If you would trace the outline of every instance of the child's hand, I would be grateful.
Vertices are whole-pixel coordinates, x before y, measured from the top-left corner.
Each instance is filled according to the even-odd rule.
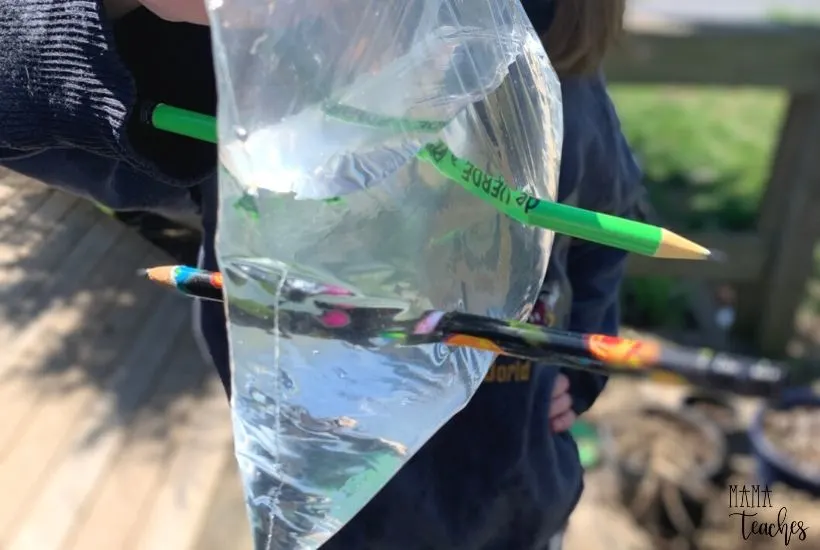
[[[178,22],[194,23],[204,25],[209,24],[205,6],[205,0],[102,0],[109,19],[117,19],[131,12],[139,7],[143,6],[160,17],[169,21]]]
[[[209,23],[205,6],[205,0],[139,0],[140,4],[160,17],[169,21],[193,23],[204,25],[208,25]]]
[[[576,419],[576,415],[572,408],[572,398],[569,392],[569,379],[563,374],[559,373],[556,378],[552,393],[549,414],[550,425],[554,433],[559,433],[568,430],[573,424]]]

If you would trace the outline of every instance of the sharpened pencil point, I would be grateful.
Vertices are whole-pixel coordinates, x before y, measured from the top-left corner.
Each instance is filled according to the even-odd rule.
[[[666,229],[661,229],[661,233],[662,237],[660,245],[654,255],[657,258],[661,258],[679,260],[707,260],[712,252],[708,249],[694,242]]]
[[[147,278],[149,275],[149,270],[146,268],[141,268],[137,270],[136,271],[136,275],[139,277]]]

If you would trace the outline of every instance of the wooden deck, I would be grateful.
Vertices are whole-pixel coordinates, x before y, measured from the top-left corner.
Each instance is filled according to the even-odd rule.
[[[171,263],[170,259],[132,231],[88,203],[6,171],[0,174],[0,350],[0,407],[0,482],[5,498],[0,500],[0,550],[200,550],[202,529],[219,481],[240,495],[232,456],[229,408],[218,380],[201,359],[190,332],[190,301],[135,278],[135,270],[145,265]],[[238,550],[249,547],[238,539],[247,529],[235,525],[233,543],[220,548]],[[233,503],[239,519],[243,517],[241,498]]]

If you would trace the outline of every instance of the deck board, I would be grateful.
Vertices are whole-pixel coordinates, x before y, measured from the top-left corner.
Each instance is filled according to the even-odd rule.
[[[51,238],[57,228],[65,227],[64,221],[69,215],[81,202],[75,197],[62,193],[52,193],[42,204],[27,217],[26,223],[28,231],[21,235],[15,231],[11,224],[0,224],[0,263],[10,266],[9,262],[18,261],[23,258],[27,250],[40,245],[45,241]]]
[[[231,454],[231,427],[229,423],[213,421],[224,417],[228,409],[227,402],[219,381],[212,378],[207,388],[205,397],[196,408],[196,413],[189,416],[185,425],[180,431],[179,449],[168,466],[168,474],[159,490],[149,518],[140,531],[135,550],[165,550],[169,548],[184,550],[194,550],[199,532],[203,524],[227,455]],[[178,525],[192,525],[193,529],[179,530]]]
[[[6,191],[5,196],[0,195],[1,202],[0,207],[0,221],[5,229],[0,235],[7,237],[15,227],[28,219],[29,215],[50,198],[53,192],[40,184],[28,185],[16,176],[14,185],[4,185]]]
[[[92,205],[61,193],[54,195],[32,214],[28,221],[29,227],[24,233],[25,237],[21,238],[19,233],[0,222],[0,231],[8,228],[8,234],[0,237],[0,262],[5,269],[2,274],[3,282],[8,282],[10,276],[25,277],[32,270],[46,270],[50,266],[57,266],[59,260],[76,241],[90,229],[98,215]],[[13,240],[9,235],[17,235]]]
[[[139,311],[129,312],[110,322],[104,320],[105,306],[112,310],[113,301],[102,296],[90,304],[97,307],[76,313],[76,323],[87,323],[88,318],[97,320],[74,346],[67,345],[62,332],[51,331],[47,346],[34,341],[30,347],[22,349],[19,356],[8,358],[14,376],[7,377],[0,385],[0,399],[4,404],[4,421],[0,429],[0,465],[0,485],[26,497],[15,503],[0,503],[0,541],[11,533],[8,522],[17,522],[26,502],[39,491],[46,473],[65,451],[68,436],[73,433],[85,409],[99,397],[99,389],[91,381],[104,381],[109,377],[121,349],[126,347],[134,331],[146,316]],[[111,262],[121,267],[113,282],[120,283],[135,270],[127,262]],[[99,270],[97,276],[114,275],[113,270]]]
[[[164,481],[170,464],[180,447],[180,434],[190,413],[193,397],[179,398],[178,394],[193,383],[199,383],[207,371],[202,365],[190,335],[183,332],[158,386],[127,431],[126,439],[94,498],[90,499],[85,518],[79,524],[64,550],[82,550],[90,548],[110,548],[125,549],[133,547],[160,487]]]
[[[59,550],[78,517],[79,511],[106,471],[124,440],[124,430],[118,429],[117,424],[127,424],[137,412],[139,406],[151,390],[157,374],[173,346],[173,340],[184,325],[185,315],[173,296],[167,296],[158,306],[156,313],[135,340],[128,356],[118,367],[113,377],[107,382],[105,394],[96,398],[83,413],[79,422],[73,425],[69,451],[50,472],[44,488],[39,493],[35,505],[29,510],[17,536],[9,546],[9,550]],[[55,509],[62,512],[55,515]]]
[[[88,278],[99,262],[104,260],[105,256],[116,241],[126,230],[125,226],[107,218],[99,218],[90,227],[84,226],[84,233],[71,232],[72,242],[66,243],[59,242],[47,249],[43,249],[44,257],[42,262],[27,262],[25,258],[17,262],[16,266],[7,270],[11,273],[0,279],[5,291],[0,309],[0,315],[10,321],[0,332],[0,341],[11,340],[13,335],[27,339],[43,336],[44,325],[63,322],[55,311],[75,309],[82,306],[70,302],[91,301],[91,297],[83,291]],[[41,248],[35,247],[29,254],[39,253]],[[15,346],[20,347],[19,339],[15,338]]]
[[[204,525],[199,534],[199,539],[195,546],[196,550],[251,550],[253,546],[250,527],[245,511],[245,502],[240,478],[235,457],[231,454],[225,459],[217,488],[211,500]]]
[[[115,336],[112,323],[128,322],[109,316],[126,313],[113,308],[121,294],[115,286],[127,283],[147,254],[147,245],[139,247],[127,247],[127,234],[122,234],[119,240],[114,241],[112,250],[105,264],[98,267],[84,283],[81,293],[51,309],[47,310],[11,341],[4,344],[4,363],[0,370],[0,380],[5,381],[0,390],[0,400],[4,405],[4,421],[0,431],[0,454],[7,445],[10,434],[17,423],[28,417],[32,405],[52,388],[62,393],[73,387],[92,365],[85,363],[81,365],[75,364],[85,356],[101,357],[96,345],[93,350],[75,338],[73,342],[66,342],[60,335],[80,335],[89,339]],[[40,374],[44,366],[52,376],[46,377],[32,393],[30,386],[32,378]],[[17,415],[13,404],[18,404],[23,408]],[[132,251],[137,254],[129,261],[128,254]],[[43,339],[43,334],[49,334],[49,339]]]
[[[48,188],[22,176],[0,169],[0,368],[0,400],[4,411],[0,431],[0,485],[11,498],[0,501],[0,547],[4,550],[108,550],[114,548],[194,550],[223,466],[231,460],[229,407],[217,378],[200,356],[190,332],[190,300],[157,288],[133,275],[137,267],[173,262],[167,255],[86,201]]]

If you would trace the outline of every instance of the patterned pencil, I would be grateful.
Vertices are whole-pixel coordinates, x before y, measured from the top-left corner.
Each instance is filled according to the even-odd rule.
[[[222,274],[184,266],[159,266],[138,271],[139,275],[143,276],[151,281],[161,285],[174,288],[183,293],[192,297],[215,301],[222,301]]]
[[[355,295],[345,289],[289,279],[281,288],[280,300],[299,303],[310,302],[311,308],[278,309],[278,328],[284,336],[296,334],[347,341],[365,348],[388,344],[408,346],[435,343],[485,350],[542,364],[590,371],[607,375],[623,375],[644,377],[667,383],[687,384],[744,395],[776,397],[786,384],[788,371],[785,366],[765,360],[701,349],[672,346],[653,341],[628,339],[598,334],[582,334],[555,330],[529,323],[502,320],[456,312],[429,311],[416,318],[397,320],[405,311],[399,308],[363,308],[345,304],[345,297]],[[157,283],[178,289],[191,296],[217,300],[222,298],[222,278],[219,274],[181,266],[166,266],[145,270],[146,277]],[[249,316],[249,311],[240,306],[236,319]]]

